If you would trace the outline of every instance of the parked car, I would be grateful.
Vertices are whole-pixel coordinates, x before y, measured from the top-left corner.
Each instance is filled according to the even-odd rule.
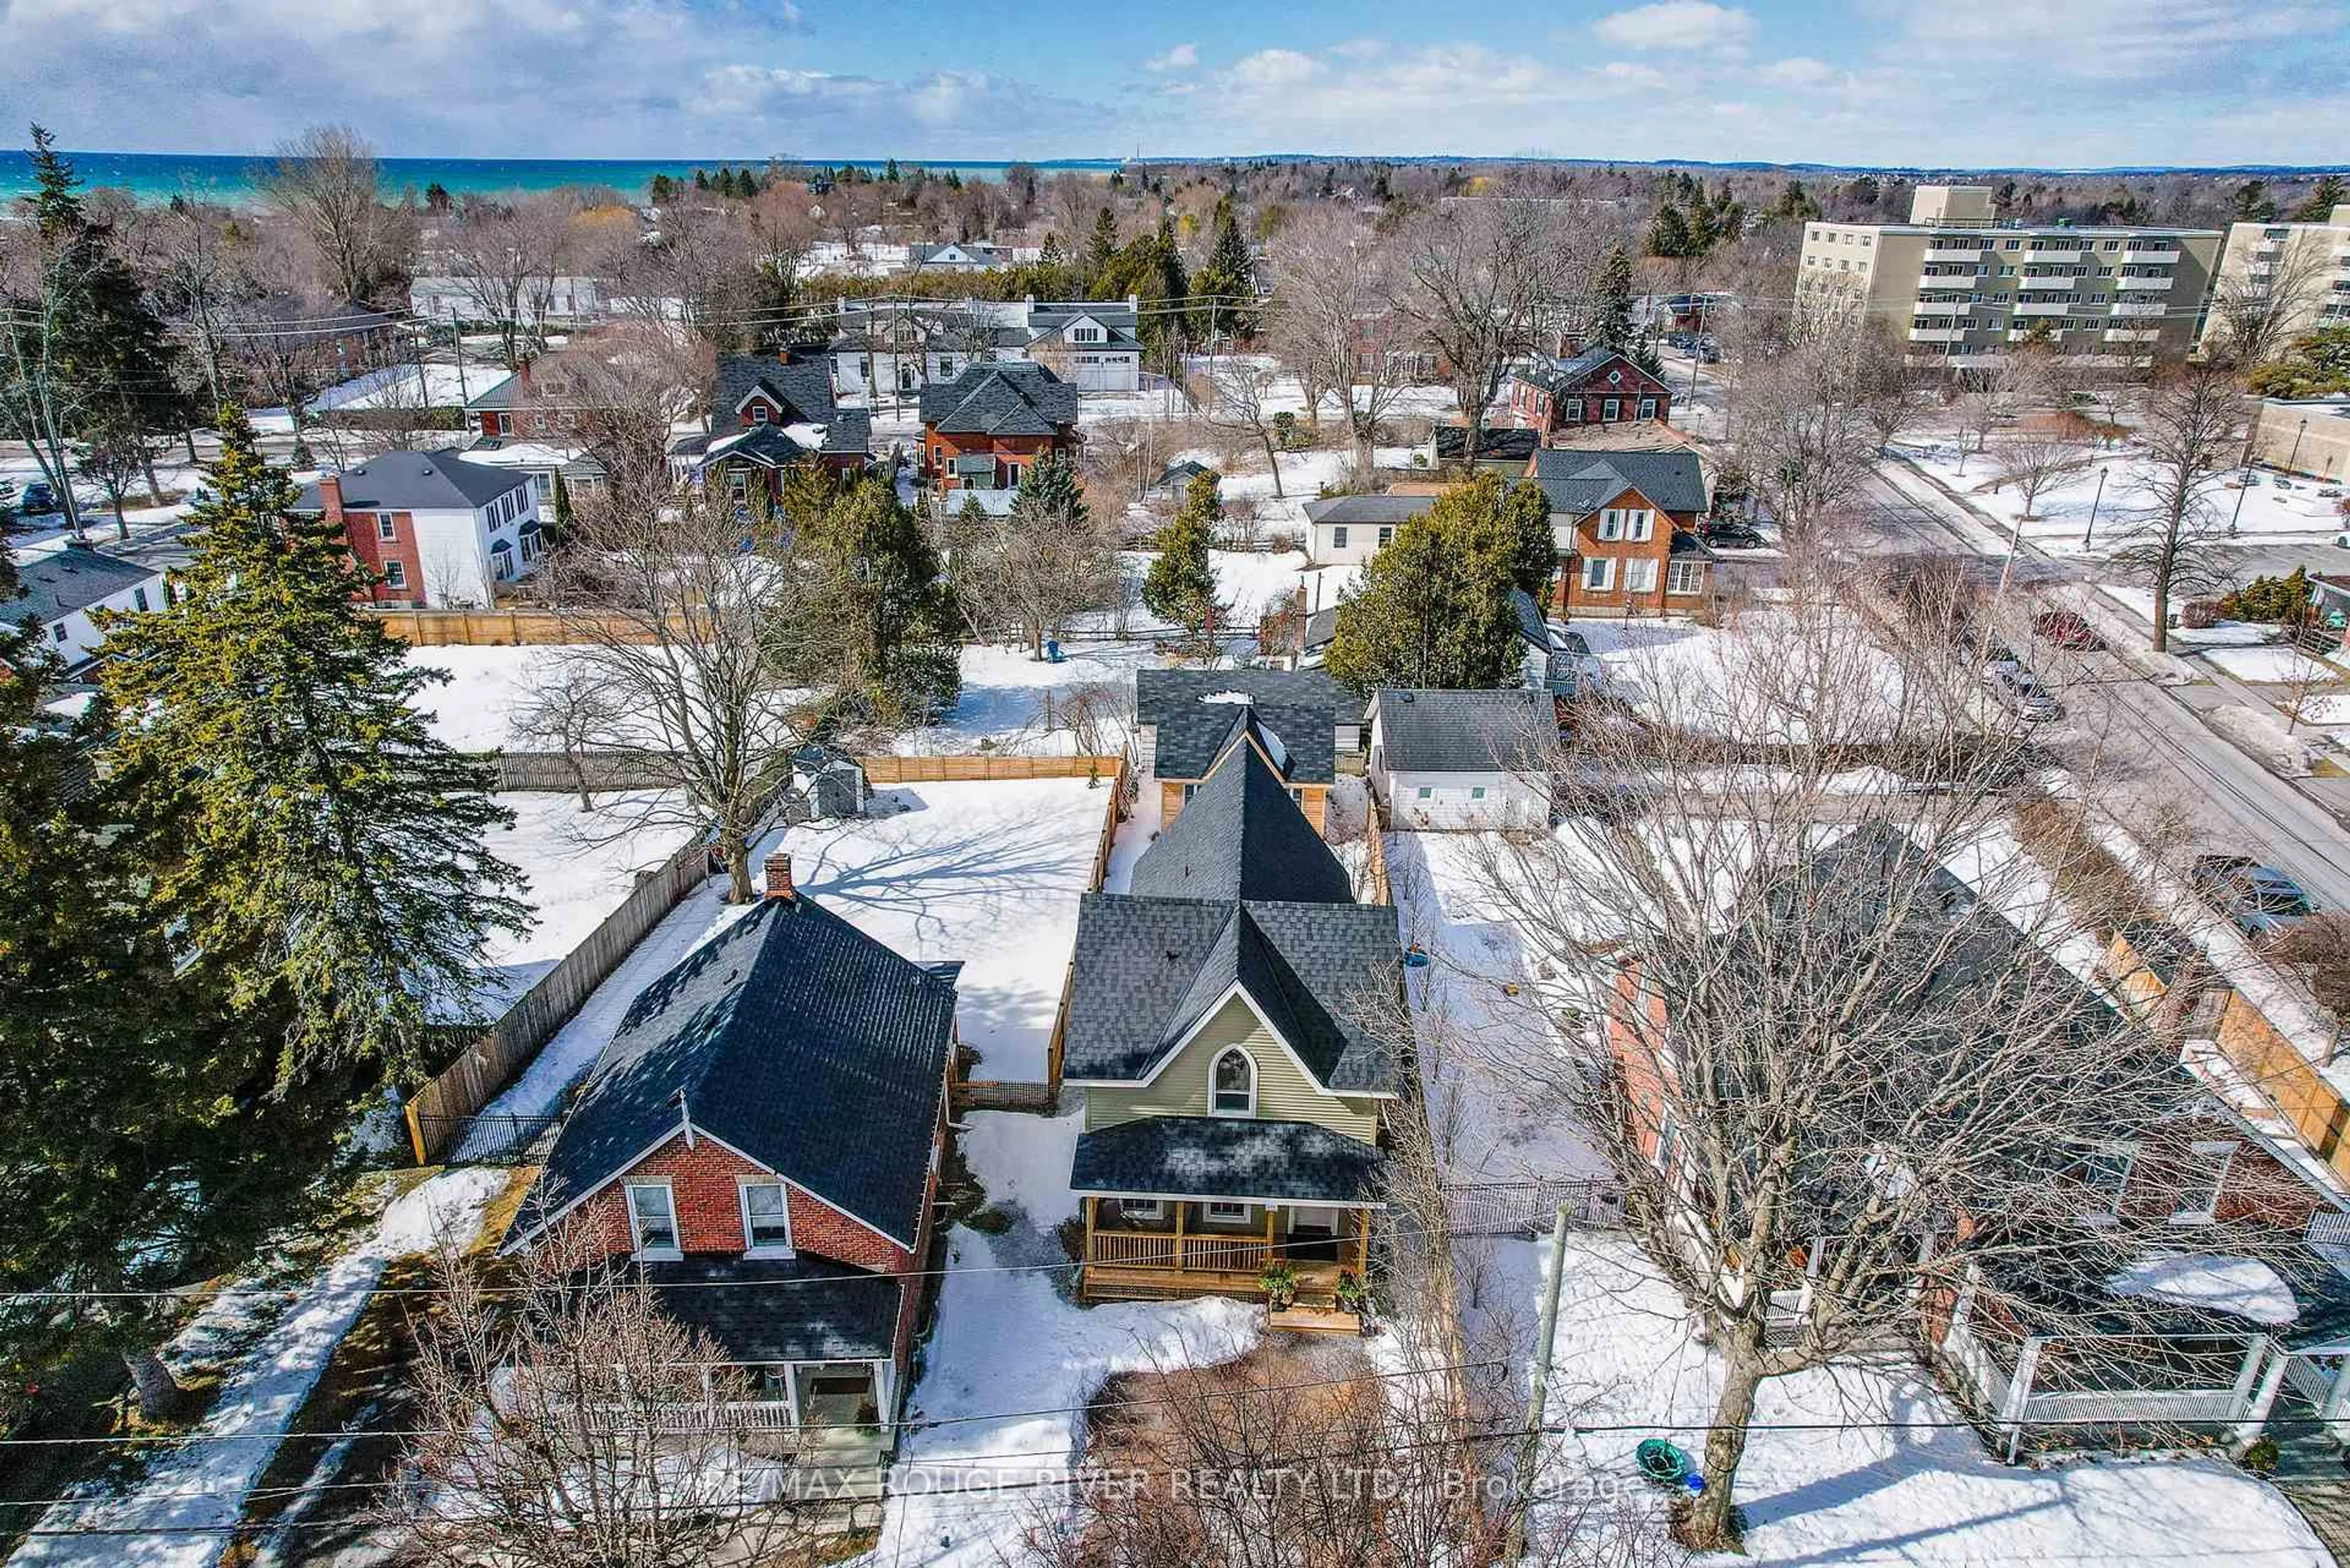
[[[17,509],[22,515],[33,516],[55,514],[60,510],[53,487],[48,483],[36,482],[26,485]]]
[[[2081,615],[2069,610],[2050,610],[2038,615],[2032,625],[2037,637],[2060,648],[2085,652],[2103,652],[2107,646]]]
[[[2320,486],[2315,493],[2317,497],[2326,499],[2338,499],[2344,497],[2345,492],[2341,486],[2335,485]]]
[[[1695,358],[1701,363],[1711,364],[1720,362],[1721,357],[1720,349],[1712,342],[1700,342],[1693,351]]]
[[[2246,936],[2258,938],[2275,935],[2316,913],[2314,906],[2303,889],[2288,874],[2242,855],[2212,854],[2197,857],[2190,871],[2191,883]]]
[[[2282,475],[2279,474],[2272,477],[2272,483],[2274,488],[2289,490],[2298,488],[2292,481]]]
[[[2060,701],[2042,685],[2035,675],[2019,661],[2011,659],[1989,664],[1982,672],[1981,680],[1994,701],[2014,715],[2030,722],[2049,722],[2064,718],[2064,710]]]
[[[1717,548],[1738,550],[1764,548],[1769,546],[1769,541],[1759,530],[1745,523],[1726,520],[1700,523],[1698,535],[1705,544]]]

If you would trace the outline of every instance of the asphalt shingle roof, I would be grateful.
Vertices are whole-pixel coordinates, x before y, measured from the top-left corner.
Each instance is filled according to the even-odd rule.
[[[1433,495],[1345,495],[1320,499],[1305,504],[1305,510],[1309,519],[1315,524],[1399,524],[1430,511],[1440,497]]]
[[[526,473],[463,460],[452,450],[424,452],[401,451],[380,454],[338,473],[345,508],[365,511],[475,510],[530,483]],[[317,483],[304,485],[295,504],[297,511],[318,512],[322,505]]]
[[[950,434],[1016,435],[1043,436],[1064,432],[1077,421],[1078,389],[1038,363],[979,363],[965,368],[952,381],[931,385],[922,390],[919,414],[923,426]]]
[[[1070,1185],[1079,1193],[1153,1195],[1187,1199],[1244,1199],[1263,1201],[1365,1204],[1378,1201],[1386,1158],[1372,1146],[1314,1124],[1226,1116],[1165,1116],[1138,1119],[1085,1134],[1076,1142]]]
[[[765,900],[691,953],[637,997],[596,1065],[549,1158],[533,1204],[547,1217],[608,1182],[680,1125],[681,1117],[850,1215],[910,1247],[919,1231],[951,1035],[956,992],[951,982],[891,950],[803,895],[795,900]]]
[[[1544,359],[1532,367],[1515,372],[1519,378],[1541,389],[1555,392],[1575,390],[1612,361],[1617,361],[1624,376],[1622,390],[1628,393],[1638,390],[1643,385],[1662,389],[1662,383],[1640,369],[1638,366],[1620,353],[1603,348],[1595,348],[1570,358]],[[1612,393],[1615,388],[1603,388]]]
[[[1398,1077],[1393,1053],[1356,1017],[1373,998],[1391,992],[1399,972],[1399,947],[1394,910],[1386,907],[1313,901],[1201,899],[1097,893],[1082,898],[1066,1040],[1065,1071],[1069,1079],[1139,1083],[1170,1053],[1180,1039],[1235,984],[1242,986],[1323,1087],[1336,1093],[1392,1093]]]
[[[1703,473],[1698,456],[1688,451],[1599,452],[1570,448],[1545,448],[1535,452],[1533,476],[1549,496],[1554,514],[1586,515],[1600,509],[1627,489],[1635,489],[1665,513],[1686,516],[1703,512],[1709,503]]]
[[[1138,723],[1155,729],[1154,771],[1163,779],[1203,779],[1232,737],[1243,703],[1210,699],[1246,696],[1261,726],[1280,739],[1287,755],[1286,780],[1292,784],[1327,784],[1335,775],[1336,730],[1340,713],[1356,709],[1356,702],[1334,679],[1322,671],[1144,670],[1136,676]]]
[[[19,597],[0,602],[0,621],[16,624],[36,617],[49,624],[157,576],[158,569],[120,559],[84,546],[69,545],[49,554],[27,557],[18,562]]]
[[[710,1333],[729,1364],[752,1366],[794,1361],[886,1359],[891,1356],[901,1293],[899,1280],[847,1264],[811,1257],[767,1259],[697,1255],[677,1262],[637,1265],[664,1312],[682,1326]]]
[[[1555,736],[1556,722],[1550,692],[1523,690],[1483,691],[1380,689],[1374,697],[1380,742],[1388,769],[1399,772],[1520,772],[1538,763],[1540,746]]]
[[[1354,895],[1346,869],[1287,795],[1285,786],[1252,745],[1242,744],[1201,784],[1176,818],[1144,852],[1132,869],[1128,890],[1137,896],[1224,899],[1265,898],[1351,904]]]
[[[828,424],[837,411],[829,367],[817,361],[786,363],[770,355],[724,355],[718,358],[710,413],[714,428],[740,423],[739,405],[754,390],[763,390],[780,409],[779,423]]]
[[[1541,432],[1531,429],[1486,426],[1481,432],[1477,449],[1480,462],[1505,462],[1522,464],[1529,461],[1541,443]],[[1467,426],[1441,422],[1435,427],[1433,434],[1435,454],[1440,462],[1460,462],[1469,446]]]

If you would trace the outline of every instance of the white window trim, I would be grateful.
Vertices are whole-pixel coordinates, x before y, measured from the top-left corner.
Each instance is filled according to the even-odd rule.
[[[1587,592],[1611,592],[1615,583],[1615,556],[1586,556],[1584,561],[1583,586]]]
[[[379,540],[388,542],[397,541],[398,536],[396,518],[390,513],[383,513],[377,515],[378,536]]]
[[[1235,1044],[1219,1051],[1211,1063],[1208,1086],[1211,1115],[1230,1117],[1253,1117],[1257,1114],[1258,1094],[1258,1066],[1244,1047]],[[1219,1105],[1218,1077],[1221,1066],[1226,1059],[1237,1055],[1248,1067],[1248,1103],[1244,1109],[1227,1108]]]
[[[1701,593],[1703,563],[1693,558],[1669,562],[1666,577],[1666,591],[1669,596],[1688,597]],[[1675,586],[1677,578],[1682,579],[1685,586]]]
[[[745,1256],[784,1258],[795,1257],[795,1251],[791,1234],[789,1187],[779,1178],[742,1176],[737,1178],[738,1192],[738,1209],[742,1224]],[[750,1188],[773,1186],[783,1192],[785,1241],[781,1243],[754,1243],[747,1197]]]
[[[665,1180],[653,1182],[631,1182],[624,1184],[623,1199],[629,1227],[633,1253],[638,1258],[657,1261],[675,1261],[682,1258],[681,1240],[672,1184]],[[657,1190],[662,1193],[668,1212],[670,1230],[678,1245],[666,1248],[648,1248],[642,1241],[634,1193],[639,1190]]]
[[[1647,508],[1634,508],[1624,511],[1625,537],[1631,542],[1647,542],[1654,537],[1654,513]]]
[[[1627,593],[1653,593],[1657,587],[1657,561],[1646,558],[1635,558],[1627,560],[1624,576],[1624,587]]]
[[[1118,1200],[1120,1215],[1126,1219],[1156,1223],[1163,1220],[1167,1215],[1166,1200],[1157,1198],[1122,1198]]]
[[[2169,1222],[2178,1225],[2212,1224],[2240,1145],[2236,1140],[2197,1141],[2189,1146],[2190,1157],[2218,1157],[2218,1164],[2211,1179],[2210,1205],[2202,1209],[2176,1209],[2169,1218]]]
[[[1624,518],[1625,514],[1620,508],[1606,508],[1600,513],[1595,536],[1601,542],[1615,542],[1623,538]]]
[[[1243,1201],[1210,1200],[1204,1206],[1204,1221],[1215,1225],[1246,1225],[1251,1223],[1253,1217],[1251,1211],[1254,1205]],[[1238,1214],[1219,1214],[1218,1210],[1238,1210]]]
[[[390,588],[404,590],[408,587],[404,562],[394,560],[384,563],[385,585]]]

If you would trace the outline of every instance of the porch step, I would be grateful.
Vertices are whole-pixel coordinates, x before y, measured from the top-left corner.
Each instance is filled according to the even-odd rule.
[[[1337,1334],[1359,1336],[1362,1325],[1359,1314],[1335,1307],[1315,1306],[1299,1303],[1285,1309],[1268,1313],[1268,1328],[1279,1331]]]

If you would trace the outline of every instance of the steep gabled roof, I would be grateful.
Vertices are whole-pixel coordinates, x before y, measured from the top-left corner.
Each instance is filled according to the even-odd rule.
[[[1287,795],[1286,787],[1253,744],[1243,742],[1223,756],[1176,818],[1136,861],[1128,891],[1139,896],[1228,899],[1259,898],[1352,904],[1352,887],[1345,868]]]
[[[1050,436],[1066,432],[1077,421],[1078,389],[1039,363],[979,363],[968,367],[951,381],[926,386],[920,400],[920,420],[926,428],[951,434]]]
[[[1693,514],[1706,510],[1708,497],[1702,469],[1696,453],[1688,451],[1599,452],[1574,448],[1544,448],[1534,454],[1533,478],[1547,493],[1553,514],[1582,516],[1599,510],[1627,490],[1636,489],[1660,510],[1676,514]]]
[[[1572,392],[1586,385],[1603,370],[1613,369],[1623,378],[1619,384],[1603,384],[1599,390],[1617,395],[1636,395],[1643,391],[1663,392],[1669,390],[1660,380],[1646,372],[1626,356],[1604,348],[1594,348],[1570,358],[1544,359],[1515,373],[1522,380],[1554,393]]]
[[[1154,771],[1161,777],[1180,780],[1204,778],[1232,739],[1243,705],[1253,709],[1256,724],[1280,740],[1288,758],[1284,776],[1289,784],[1327,784],[1335,776],[1335,732],[1341,713],[1360,707],[1335,679],[1321,671],[1147,670],[1136,673],[1137,720],[1155,732]]]
[[[952,1031],[955,987],[928,968],[907,960],[804,896],[764,901],[691,953],[638,996],[596,1064],[549,1158],[530,1210],[540,1225],[612,1179],[688,1122],[886,1236],[910,1247],[919,1232]]]
[[[718,358],[711,410],[713,425],[739,423],[739,408],[754,391],[761,391],[780,410],[777,423],[828,424],[837,410],[828,366],[819,362],[786,363],[770,355],[724,355]]]
[[[1518,773],[1542,770],[1546,743],[1555,739],[1557,725],[1552,694],[1547,691],[1514,690],[1494,691],[1380,689],[1373,698],[1386,767],[1396,772]]]
[[[1323,1086],[1332,1093],[1395,1093],[1399,1072],[1391,1049],[1357,1021],[1361,1009],[1393,991],[1400,968],[1395,911],[1386,907],[1313,901],[1196,899],[1097,893],[1083,898],[1065,1042],[1065,1074],[1075,1081],[1142,1082],[1154,1074],[1184,1038],[1237,987]]]
[[[1304,508],[1311,523],[1339,524],[1399,524],[1431,510],[1439,496],[1383,494],[1345,495],[1323,498],[1307,503]]]
[[[465,462],[452,450],[426,452],[401,451],[380,454],[338,473],[344,507],[356,511],[478,510],[528,483],[527,475],[485,464]],[[321,509],[319,487],[313,483],[303,486],[294,510],[315,513]]]
[[[1203,1116],[1142,1117],[1082,1135],[1076,1142],[1070,1184],[1079,1193],[1146,1194],[1181,1199],[1240,1199],[1316,1203],[1367,1204],[1378,1200],[1386,1162],[1375,1147],[1315,1124],[1266,1119]]]

